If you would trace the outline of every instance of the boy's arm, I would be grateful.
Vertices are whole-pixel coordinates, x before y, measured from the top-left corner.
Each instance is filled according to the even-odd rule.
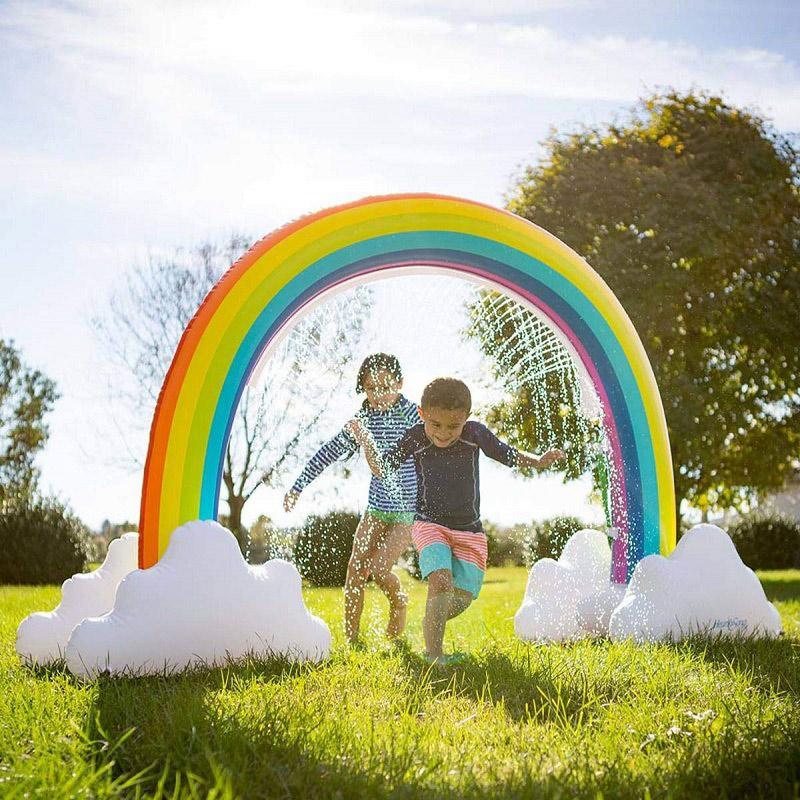
[[[540,456],[523,451],[517,450],[517,466],[523,468],[534,468],[538,470],[544,470],[552,464],[563,459],[565,455],[560,449],[552,449]]]
[[[556,449],[551,450],[539,457],[534,454],[512,447],[498,438],[483,424],[475,423],[475,435],[479,446],[488,457],[512,467],[527,468],[544,469],[564,457],[564,453]]]
[[[391,473],[397,470],[400,464],[408,458],[410,454],[409,446],[411,439],[408,430],[395,445],[382,455],[377,451],[373,439],[363,425],[359,419],[353,419],[345,427],[346,432],[363,448],[365,457],[370,468],[374,475],[379,478],[385,478]]]
[[[422,422],[417,404],[409,403],[405,416],[407,422],[410,428],[411,427]]]

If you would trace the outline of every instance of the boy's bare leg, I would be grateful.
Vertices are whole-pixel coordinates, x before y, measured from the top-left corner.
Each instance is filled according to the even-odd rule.
[[[358,637],[364,601],[364,588],[369,578],[372,568],[373,544],[373,537],[376,533],[375,527],[381,523],[366,512],[360,520],[355,533],[352,553],[348,565],[344,591],[345,619],[345,632],[347,640],[351,644],[355,642]]]
[[[425,617],[423,621],[423,629],[426,647],[426,654],[429,659],[441,658],[443,654],[443,642],[446,622],[449,616],[454,596],[451,570],[441,569],[431,572],[428,576],[428,588]]]
[[[403,524],[387,524],[385,537],[381,542],[373,560],[373,576],[376,583],[386,596],[389,602],[389,619],[386,632],[387,638],[395,638],[402,634],[406,624],[408,596],[403,592],[399,577],[392,572],[392,568],[410,543],[411,526]]]
[[[448,620],[453,618],[464,612],[470,605],[473,600],[472,593],[462,589],[454,587],[453,594],[448,612]]]

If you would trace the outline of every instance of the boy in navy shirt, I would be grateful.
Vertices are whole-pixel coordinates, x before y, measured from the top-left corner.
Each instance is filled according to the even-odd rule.
[[[421,575],[428,580],[428,594],[423,625],[427,660],[439,664],[449,662],[442,649],[446,622],[464,611],[479,594],[486,568],[487,542],[480,519],[479,452],[511,467],[529,467],[544,469],[563,457],[562,451],[552,450],[539,457],[514,448],[499,440],[485,425],[468,419],[471,409],[471,394],[464,382],[451,378],[437,378],[423,392],[420,413],[423,422],[410,428],[393,448],[381,456],[357,419],[348,424],[348,430],[363,448],[374,475],[387,477],[413,456],[417,479],[417,502],[412,538],[419,555]]]

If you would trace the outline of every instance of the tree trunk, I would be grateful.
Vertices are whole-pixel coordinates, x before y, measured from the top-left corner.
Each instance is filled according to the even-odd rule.
[[[241,521],[243,508],[245,503],[245,498],[232,492],[228,492],[227,503],[229,507],[229,523],[230,529],[236,538],[241,550],[242,554],[246,556],[247,552],[248,538],[247,531],[243,526]]]

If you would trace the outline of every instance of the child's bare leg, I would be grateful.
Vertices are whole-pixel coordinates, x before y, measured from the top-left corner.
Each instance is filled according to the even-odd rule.
[[[411,526],[403,524],[391,524],[386,526],[386,534],[373,560],[373,576],[376,583],[386,596],[389,602],[389,619],[386,632],[387,637],[394,638],[402,634],[405,627],[408,598],[403,591],[399,577],[392,572],[392,568],[410,543]]]
[[[375,526],[380,523],[366,512],[362,517],[357,527],[354,538],[353,548],[348,566],[344,590],[345,610],[345,634],[349,643],[355,642],[358,636],[364,601],[364,588],[369,578],[372,568],[372,562],[373,550],[372,541],[375,531]]]
[[[426,605],[426,612],[423,624],[423,629],[426,647],[426,655],[430,658],[439,658],[443,656],[443,642],[446,622],[449,617],[450,611],[454,596],[451,570],[440,569],[432,572],[428,575],[428,591]]]
[[[448,612],[448,620],[453,618],[464,612],[470,605],[473,600],[473,596],[471,592],[458,588],[454,588],[453,594]]]

